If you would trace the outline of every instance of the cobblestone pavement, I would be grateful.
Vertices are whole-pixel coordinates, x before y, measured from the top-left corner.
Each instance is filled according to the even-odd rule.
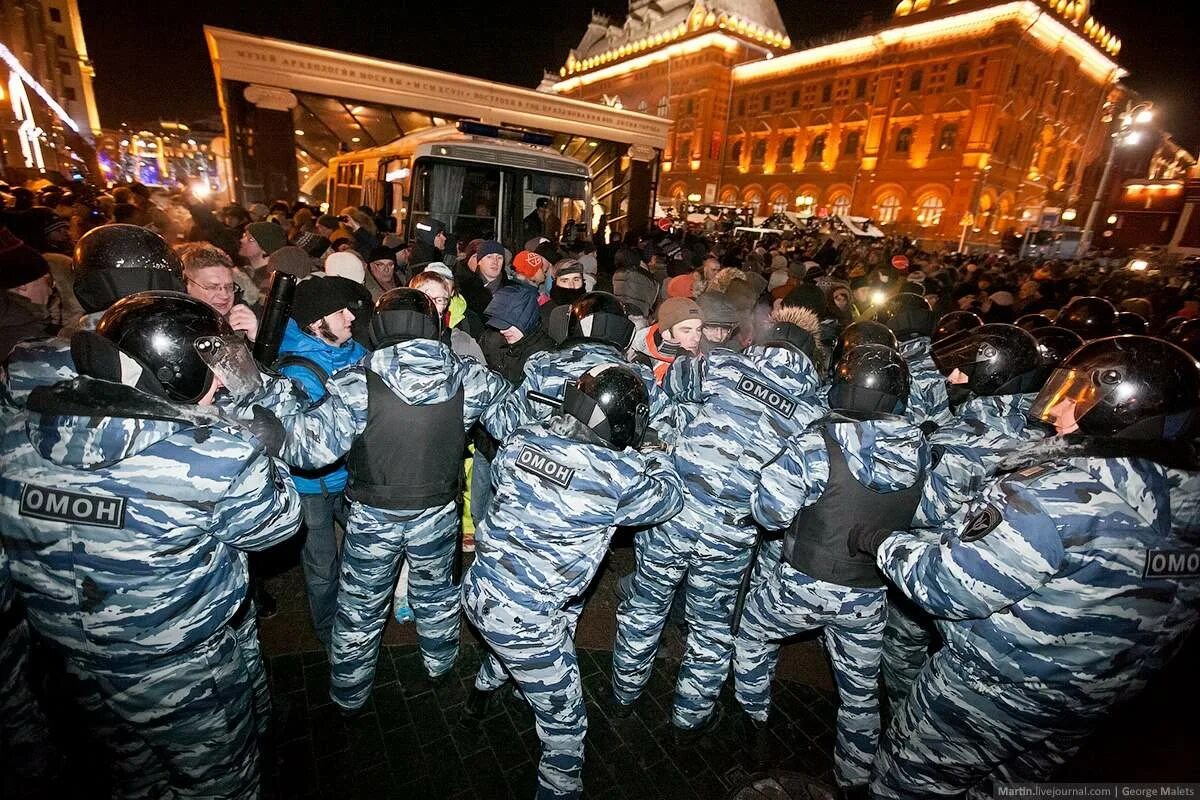
[[[382,648],[374,695],[361,715],[346,721],[328,698],[328,665],[322,653],[280,655],[269,659],[276,727],[278,772],[272,777],[276,796],[283,798],[450,798],[454,800],[533,797],[538,745],[529,706],[512,694],[475,727],[461,724],[463,706],[480,660],[480,648],[465,646],[451,680],[433,688],[424,677],[416,647],[404,645]],[[683,798],[722,798],[746,779],[738,742],[735,703],[727,691],[722,700],[723,720],[710,735],[687,747],[674,744],[669,718],[675,662],[659,658],[646,693],[627,719],[608,719],[601,699],[609,686],[611,653],[581,649],[579,658],[587,704],[589,725],[584,780],[586,798],[644,800]],[[776,685],[773,754],[780,768],[801,771],[830,781],[834,706],[829,694],[791,681]]]

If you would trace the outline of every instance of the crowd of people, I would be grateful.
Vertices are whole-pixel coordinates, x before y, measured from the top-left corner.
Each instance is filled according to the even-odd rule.
[[[126,797],[257,797],[271,710],[256,628],[269,596],[253,589],[248,557],[299,534],[312,626],[330,661],[330,699],[349,716],[368,703],[387,617],[415,624],[425,675],[403,677],[439,684],[454,670],[464,616],[487,650],[464,712],[469,723],[513,691],[531,706],[541,744],[537,797],[580,797],[587,719],[573,638],[580,612],[618,527],[634,529],[635,570],[620,580],[608,713],[618,719],[636,710],[675,604],[686,640],[670,719],[682,747],[708,734],[719,719],[718,695],[732,677],[749,766],[771,767],[771,686],[782,641],[821,628],[839,696],[833,773],[844,798],[985,797],[993,782],[1047,779],[1114,708],[1136,696],[1178,649],[1200,613],[1200,467],[1194,447],[1200,421],[1200,283],[1187,271],[1147,274],[1095,264],[928,252],[901,236],[870,242],[809,232],[754,238],[664,231],[554,236],[551,224],[527,242],[459,241],[434,217],[415,219],[409,241],[366,206],[328,214],[296,202],[210,208],[185,194],[135,187],[0,189],[0,358],[4,363],[0,418],[0,720],[5,778],[32,797],[82,753],[108,767],[106,791]],[[474,553],[459,579],[461,551]]]

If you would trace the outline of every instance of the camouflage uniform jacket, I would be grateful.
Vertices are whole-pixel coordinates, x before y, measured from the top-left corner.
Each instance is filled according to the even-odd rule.
[[[674,463],[683,481],[686,494],[704,514],[713,514],[731,521],[749,516],[751,493],[758,484],[762,467],[785,447],[787,442],[826,412],[815,393],[819,383],[818,373],[805,355],[787,348],[754,346],[743,353],[716,350],[706,358],[680,358],[669,373],[665,389],[677,402],[698,405],[699,411],[681,432],[673,451]],[[738,526],[739,536],[753,536],[753,527]]]
[[[1170,553],[1200,558],[1175,535],[1170,494],[1172,480],[1166,468],[1145,459],[1077,457],[1026,468],[993,481],[971,507],[966,524],[934,541],[907,534],[892,535],[881,547],[876,561],[886,576],[928,613],[943,620],[939,625],[949,652],[968,668],[1002,681],[1037,682],[1067,687],[1082,700],[1108,701],[1130,691],[1132,678],[1193,618],[1177,612],[1182,593],[1194,596],[1196,579],[1172,578]]]
[[[34,628],[77,660],[109,664],[183,652],[216,634],[229,622],[247,594],[246,550],[264,549],[295,533],[300,521],[300,504],[285,465],[271,458],[246,430],[209,409],[173,404],[125,386],[81,377],[33,393],[26,414],[11,417],[0,438],[0,520],[11,560],[12,575]]]
[[[964,507],[981,490],[1003,457],[1020,444],[1045,438],[1047,429],[1028,420],[1026,414],[1034,398],[1033,394],[974,397],[963,404],[957,421],[936,431],[929,439],[933,457],[933,465],[914,523],[917,527],[936,528],[947,523],[957,514],[956,523],[961,522]]]
[[[663,451],[611,450],[572,417],[558,416],[547,422],[524,426],[506,441],[493,464],[494,500],[476,532],[476,555],[471,571],[505,587],[517,600],[560,608],[583,593],[598,571],[616,526],[638,526],[655,524],[676,515],[683,508],[681,481]]]
[[[937,368],[931,357],[931,343],[929,337],[917,337],[900,344],[899,351],[909,366],[911,381],[906,416],[915,425],[920,426],[926,423],[939,427],[952,423],[954,418],[950,410],[945,377]]]

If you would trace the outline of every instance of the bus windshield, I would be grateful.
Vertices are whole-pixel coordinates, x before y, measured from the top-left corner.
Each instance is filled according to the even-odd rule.
[[[413,191],[412,222],[431,216],[445,223],[447,230],[461,241],[477,238],[495,238],[497,230],[497,214],[500,192],[500,168],[489,165],[434,161],[421,158],[418,162]]]

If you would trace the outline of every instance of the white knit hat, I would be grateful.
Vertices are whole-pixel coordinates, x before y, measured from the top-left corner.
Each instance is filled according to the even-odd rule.
[[[361,284],[365,281],[365,266],[362,260],[356,253],[348,251],[331,253],[324,261],[324,272],[329,276],[337,276],[347,278]]]

